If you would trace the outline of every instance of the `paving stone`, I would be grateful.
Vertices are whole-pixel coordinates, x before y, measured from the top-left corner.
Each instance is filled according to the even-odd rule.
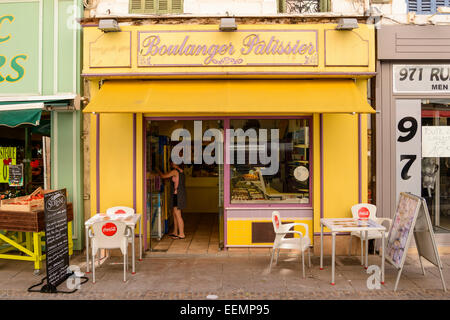
[[[358,257],[341,256],[336,259],[340,264],[336,269],[336,285],[330,285],[331,275],[330,258],[324,258],[324,270],[319,270],[319,257],[312,257],[313,267],[305,269],[307,278],[302,279],[301,264],[297,256],[288,254],[280,256],[278,265],[274,265],[272,271],[268,272],[270,256],[247,250],[246,255],[234,256],[225,250],[216,255],[207,254],[189,255],[183,254],[147,255],[142,262],[136,261],[136,274],[132,275],[130,269],[127,275],[128,281],[124,283],[122,265],[111,265],[110,262],[121,263],[121,257],[111,257],[101,267],[96,269],[97,283],[92,285],[92,274],[88,274],[90,281],[82,286],[81,290],[71,295],[44,295],[40,293],[28,293],[25,289],[41,280],[45,273],[37,277],[33,276],[33,267],[31,263],[6,260],[0,260],[0,299],[154,299],[206,299],[207,294],[216,294],[221,299],[283,299],[287,300],[338,299],[386,299],[393,300],[416,299],[443,299],[450,300],[450,292],[443,293],[437,268],[428,263],[426,267],[427,276],[423,277],[417,258],[411,257],[400,280],[398,291],[393,291],[397,270],[386,263],[385,284],[378,290],[368,290],[366,281],[370,275],[360,266]],[[81,253],[71,258],[71,264],[79,265],[84,268],[85,256]],[[444,277],[450,281],[448,269],[444,269]],[[447,254],[442,260],[446,263],[450,258]],[[371,259],[379,262],[379,257],[375,256]],[[60,289],[65,289],[63,284]]]

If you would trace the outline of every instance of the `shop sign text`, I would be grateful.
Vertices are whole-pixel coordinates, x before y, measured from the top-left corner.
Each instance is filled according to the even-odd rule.
[[[269,65],[316,66],[318,62],[317,43],[317,30],[291,30],[287,32],[266,32],[269,30],[258,30],[227,33],[214,31],[180,32],[166,32],[162,31],[138,32],[138,67],[199,66],[220,66],[224,67],[237,66],[260,66]]]
[[[394,93],[450,93],[450,65],[393,65],[394,87]]]
[[[16,147],[0,147],[0,183],[8,183],[9,181],[9,165],[16,165],[17,151]]]
[[[4,82],[8,82],[12,83],[16,82],[20,80],[24,77],[25,73],[25,69],[22,64],[22,63],[28,59],[28,55],[21,53],[22,54],[17,54],[11,57],[8,57],[0,53],[0,83]],[[15,20],[14,16],[10,15],[5,15],[0,17],[0,49],[12,38],[12,34],[1,34],[2,25],[7,23],[12,24]],[[11,70],[9,71],[5,71],[8,65]]]

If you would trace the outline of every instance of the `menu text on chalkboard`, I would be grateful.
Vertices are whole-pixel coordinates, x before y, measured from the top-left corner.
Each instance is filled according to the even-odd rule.
[[[46,242],[46,257],[47,279],[47,286],[54,289],[67,279],[68,275],[67,271],[69,267],[68,233],[67,222],[67,208],[66,189],[62,189],[44,195],[45,226]]]
[[[20,187],[18,186],[23,186],[23,164],[18,164],[20,165],[9,165],[9,186],[15,186]]]

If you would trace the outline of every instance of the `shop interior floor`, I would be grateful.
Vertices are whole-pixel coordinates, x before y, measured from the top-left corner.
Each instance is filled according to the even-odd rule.
[[[158,253],[163,252],[170,254],[213,254],[219,252],[219,236],[218,213],[183,213],[183,217],[185,225],[185,239],[173,239],[167,235],[164,235],[160,241],[152,238],[152,248],[156,250]]]

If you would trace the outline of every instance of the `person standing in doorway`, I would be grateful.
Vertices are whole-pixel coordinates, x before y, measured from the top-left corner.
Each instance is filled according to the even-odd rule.
[[[168,235],[173,239],[185,239],[184,227],[184,223],[181,210],[183,210],[186,206],[185,178],[183,169],[172,161],[170,161],[170,165],[172,170],[167,173],[163,173],[159,172],[160,177],[164,179],[170,179],[171,183],[171,188],[170,199],[169,204],[172,209],[174,221],[174,227],[173,232]]]

